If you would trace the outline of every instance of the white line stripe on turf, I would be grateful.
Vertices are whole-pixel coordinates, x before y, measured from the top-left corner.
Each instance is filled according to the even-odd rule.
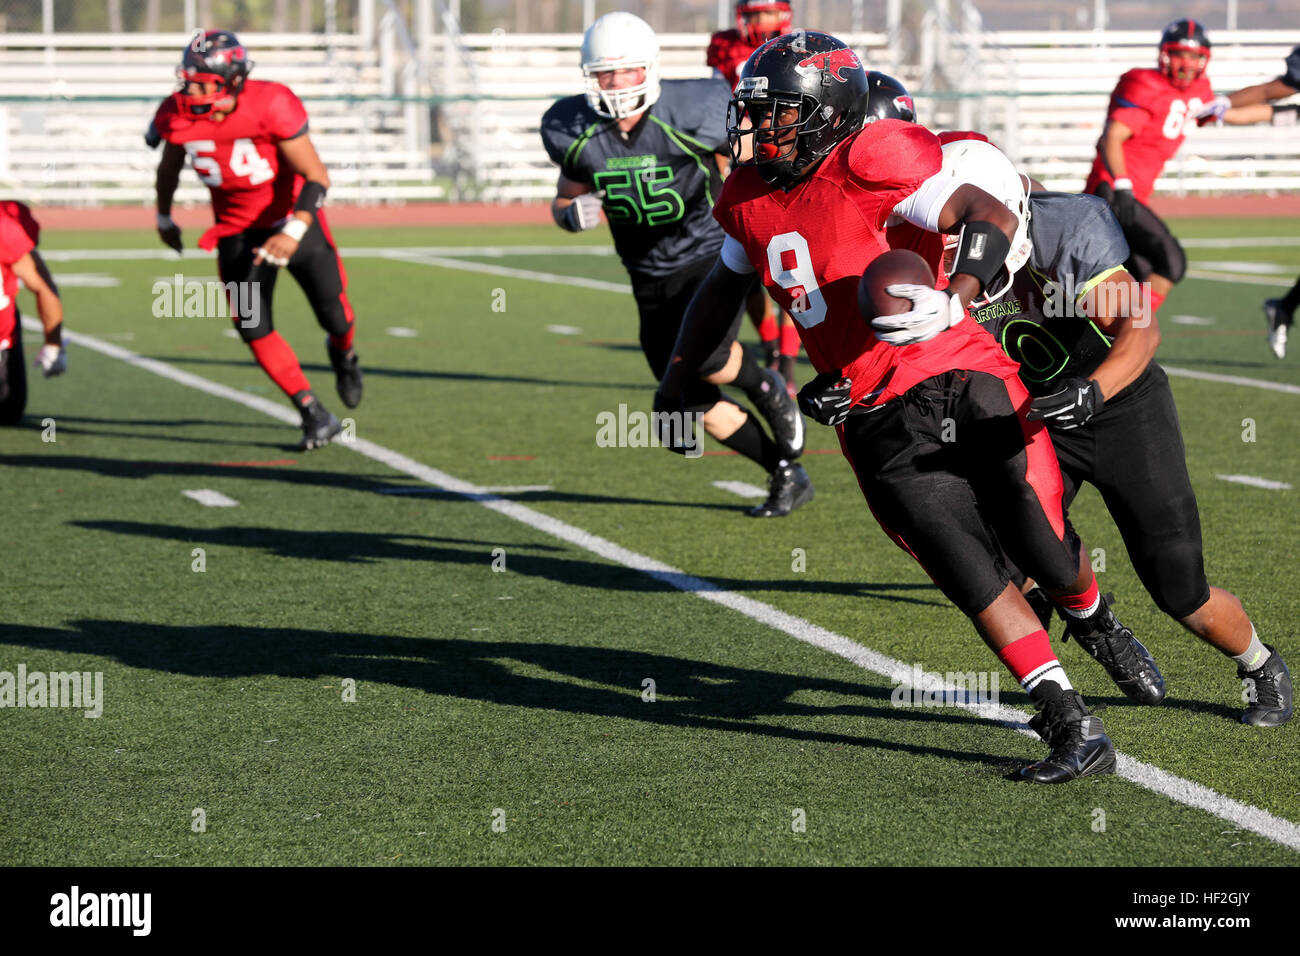
[[[1290,288],[1294,282],[1287,280],[1278,280],[1236,273],[1216,272],[1193,269],[1188,269],[1185,277],[1193,279],[1226,282],[1230,282],[1234,284],[1249,284],[1279,288]]]
[[[1187,248],[1217,248],[1288,246],[1300,245],[1300,236],[1289,236],[1267,237],[1256,236],[1254,237],[1205,238],[1180,239],[1180,243]]]
[[[653,579],[735,611],[805,643],[827,651],[894,682],[911,686],[913,670],[909,665],[868,648],[838,634],[623,547],[516,502],[503,499],[469,483],[365,439],[358,438],[343,446],[427,483],[461,495],[493,511],[622,566],[642,572]],[[1182,804],[1204,811],[1300,852],[1300,825],[1118,752],[1116,769],[1121,777]],[[230,400],[289,424],[300,425],[300,415],[280,403],[253,396],[83,334],[64,332],[72,342],[205,393]],[[1027,713],[1004,705],[964,703],[957,706],[1036,739],[1036,735],[1026,727]],[[956,693],[960,689],[945,682],[940,674],[927,673],[923,681]],[[23,324],[34,332],[40,329],[39,323],[27,318]]]
[[[1300,386],[1264,380],[1197,371],[1178,367],[1161,365],[1165,372],[1171,376],[1184,377],[1212,382],[1242,386],[1274,391],[1290,394],[1300,394]]]
[[[434,256],[400,254],[386,257],[396,261],[403,261],[452,269],[456,270],[482,273],[510,278],[519,278],[553,284],[582,287],[596,290],[627,294],[632,292],[630,285],[580,277],[501,266],[485,263]]]
[[[767,498],[767,492],[763,489],[749,483],[738,481],[713,481],[711,486],[732,493],[744,498]]]
[[[183,490],[182,495],[208,507],[237,507],[240,502],[217,491],[209,489],[198,489],[196,490]]]
[[[1216,478],[1230,482],[1242,484],[1269,490],[1289,490],[1293,487],[1289,483],[1271,480],[1259,477],[1247,475],[1231,475],[1217,474]]]
[[[481,493],[496,494],[517,494],[553,491],[553,486],[545,485],[521,485],[519,486],[484,486],[479,489]],[[389,495],[407,495],[436,494],[441,493],[442,489],[425,487],[415,487],[411,488],[391,488],[381,489],[379,493]]]

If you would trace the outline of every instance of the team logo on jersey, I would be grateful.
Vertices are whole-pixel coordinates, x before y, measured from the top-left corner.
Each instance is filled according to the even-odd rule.
[[[848,48],[820,52],[797,63],[796,69],[802,76],[813,72],[826,71],[838,82],[847,82],[847,77],[840,72],[846,69],[860,69],[862,65],[856,53]]]

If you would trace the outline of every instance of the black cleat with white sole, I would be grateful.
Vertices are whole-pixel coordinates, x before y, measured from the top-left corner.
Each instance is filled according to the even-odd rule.
[[[1066,640],[1073,636],[1084,649],[1101,664],[1121,691],[1131,700],[1139,704],[1152,705],[1159,704],[1166,695],[1165,683],[1153,658],[1143,644],[1136,639],[1131,630],[1121,624],[1111,610],[1112,596],[1108,594],[1102,597],[1098,610],[1090,618],[1080,619],[1067,616]]]
[[[1101,719],[1090,712],[1079,694],[1074,690],[1065,691],[1055,681],[1045,680],[1030,693],[1039,712],[1029,719],[1029,725],[1051,748],[1048,757],[1020,770],[1021,778],[1035,783],[1058,784],[1084,777],[1114,773],[1116,769],[1116,757],[1112,742],[1104,732]]]
[[[329,359],[335,373],[337,391],[345,406],[349,408],[356,408],[361,401],[363,388],[361,371],[359,367],[358,357],[354,349],[341,350],[332,345],[327,338],[326,342]]]
[[[1238,677],[1253,682],[1249,705],[1240,720],[1247,725],[1269,727],[1278,726],[1288,721],[1293,714],[1293,693],[1289,670],[1276,649],[1270,645],[1264,644],[1270,652],[1269,658],[1257,669],[1248,671],[1238,664]]]
[[[1269,345],[1278,360],[1285,358],[1289,328],[1293,325],[1294,315],[1285,311],[1281,299],[1269,299],[1264,302],[1263,307],[1266,318]]]
[[[325,446],[342,431],[342,425],[338,418],[328,411],[310,391],[305,391],[294,396],[294,403],[299,408],[303,422],[303,436],[298,446],[299,450],[311,450]]]
[[[750,395],[751,399],[771,428],[774,440],[783,459],[792,460],[800,456],[804,449],[804,423],[798,404],[788,393],[785,381],[778,371],[769,368],[760,370],[765,381],[759,396]]]
[[[786,462],[776,468],[770,477],[769,496],[764,503],[749,510],[746,514],[752,517],[766,517],[785,516],[800,506],[812,500],[814,493],[813,485],[805,470],[800,465]]]

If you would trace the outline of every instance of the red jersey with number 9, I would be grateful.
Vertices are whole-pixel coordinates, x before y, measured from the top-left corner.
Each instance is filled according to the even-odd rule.
[[[857,286],[869,263],[889,248],[884,228],[894,207],[941,169],[941,142],[924,127],[896,120],[880,120],[838,145],[816,168],[788,192],[764,183],[755,166],[742,166],[727,179],[714,214],[727,234],[740,242],[775,301],[792,313],[808,357],[818,372],[843,371],[851,380],[853,401],[879,405],[926,379],[953,369],[983,370],[1004,379],[1016,377],[1017,367],[982,329],[968,318],[927,342],[898,347],[881,342],[858,309]]]
[[[1214,98],[1212,86],[1204,73],[1187,89],[1177,89],[1159,69],[1139,68],[1123,73],[1111,96],[1106,119],[1121,122],[1134,133],[1122,146],[1127,175],[1133,184],[1133,196],[1144,204],[1148,201],[1165,163],[1172,158],[1184,140],[1186,125],[1194,123],[1197,112]],[[1114,183],[1098,150],[1084,192],[1093,193],[1099,183]]]
[[[290,215],[303,181],[288,165],[281,165],[278,143],[307,133],[308,117],[301,100],[286,86],[273,82],[245,80],[234,111],[218,122],[206,116],[191,116],[182,109],[174,95],[163,101],[154,118],[155,129],[167,143],[183,146],[197,175],[210,188],[215,218],[224,234],[233,234],[246,228],[269,228]]]

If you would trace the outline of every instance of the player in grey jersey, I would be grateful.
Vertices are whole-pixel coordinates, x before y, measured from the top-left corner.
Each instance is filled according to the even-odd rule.
[[[587,93],[558,100],[541,119],[541,137],[550,157],[561,167],[552,213],[558,226],[576,232],[598,226],[602,209],[609,222],[616,249],[629,274],[640,319],[640,344],[657,382],[666,371],[687,304],[716,259],[725,236],[711,213],[730,154],[725,123],[731,92],[722,80],[659,80],[657,39],[647,23],[628,13],[610,13],[596,20],[584,35],[582,57]],[[778,371],[760,368],[736,340],[742,315],[738,309],[727,338],[703,366],[675,412],[696,415],[708,435],[759,464],[770,475],[768,500],[746,513],[756,517],[783,516],[813,498],[813,487],[804,469],[794,461],[804,448],[803,420]],[[719,385],[740,387],[771,426],[772,438],[742,406],[722,396]]]
[[[1153,360],[1160,334],[1143,289],[1122,266],[1130,253],[1121,229],[1104,201],[1094,196],[1027,191],[1025,182],[1006,157],[988,143],[964,139],[944,146],[944,168],[998,197],[1027,221],[1028,258],[987,301],[971,303],[970,313],[1021,365],[1020,377],[1034,398],[1030,418],[1042,418],[1049,427],[1065,485],[1064,501],[1067,508],[1084,480],[1096,486],[1122,535],[1136,572],[1160,609],[1237,663],[1239,677],[1249,679],[1253,697],[1241,720],[1255,726],[1278,726],[1292,715],[1292,688],[1288,670],[1276,648],[1261,643],[1238,598],[1206,581],[1198,508],[1187,470],[1178,416],[1166,374]],[[1130,671],[1156,667],[1138,642],[1096,642],[1071,630],[1132,698],[1147,703],[1159,702],[1138,694],[1144,681]]]

